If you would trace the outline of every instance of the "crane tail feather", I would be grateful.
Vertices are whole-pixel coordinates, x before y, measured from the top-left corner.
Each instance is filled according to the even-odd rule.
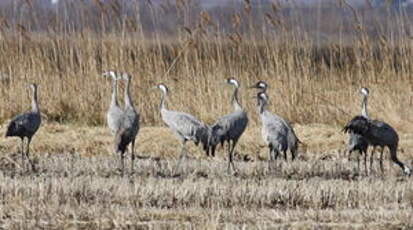
[[[346,133],[350,133],[352,132],[357,134],[364,135],[369,129],[369,122],[365,117],[361,116],[356,116],[350,121],[346,124],[342,130],[342,132]]]
[[[5,137],[9,137],[17,135],[16,134],[16,130],[17,128],[15,122],[12,121],[9,125],[6,132]]]

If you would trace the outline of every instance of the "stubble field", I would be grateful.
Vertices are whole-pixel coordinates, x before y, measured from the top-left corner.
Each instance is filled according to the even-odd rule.
[[[413,179],[403,175],[399,167],[390,162],[387,149],[385,155],[385,176],[379,172],[377,152],[374,156],[374,169],[367,176],[357,170],[357,152],[348,160],[345,151],[348,137],[340,131],[347,120],[360,113],[361,98],[358,91],[362,87],[370,88],[369,111],[371,117],[386,121],[398,131],[400,138],[398,153],[400,160],[409,166],[413,166],[413,64],[413,47],[411,19],[405,15],[388,14],[382,22],[366,18],[344,1],[337,1],[336,9],[343,14],[320,20],[310,28],[320,29],[328,21],[335,32],[331,40],[312,37],[305,24],[313,22],[312,15],[304,15],[300,7],[285,8],[276,1],[262,12],[255,12],[250,1],[243,1],[241,8],[231,9],[224,16],[205,11],[194,13],[191,1],[178,1],[174,4],[156,5],[147,0],[134,8],[121,1],[80,1],[79,6],[74,7],[75,1],[64,1],[48,14],[36,12],[36,1],[22,1],[17,4],[23,11],[0,10],[0,229],[109,229],[118,228],[141,229],[413,229]],[[229,101],[232,89],[223,83],[229,76],[241,81],[240,102],[247,110],[250,122],[235,151],[238,171],[235,175],[226,173],[227,158],[222,147],[215,158],[208,158],[196,145],[188,144],[189,153],[176,175],[173,171],[180,147],[178,141],[162,123],[159,112],[160,92],[149,89],[163,81],[171,90],[167,104],[170,109],[187,112],[210,125],[219,117],[232,111]],[[132,96],[141,116],[141,128],[137,138],[137,159],[134,174],[130,170],[130,158],[126,161],[127,173],[120,176],[118,157],[112,153],[113,138],[105,124],[105,113],[109,105],[111,85],[109,80],[102,77],[102,72],[110,68],[132,74]],[[280,158],[269,170],[267,148],[261,139],[260,122],[256,114],[254,91],[246,88],[258,80],[269,82],[270,110],[290,121],[301,141],[298,160],[286,162]],[[39,100],[43,122],[31,145],[31,155],[37,166],[37,172],[26,171],[21,166],[18,138],[3,138],[8,123],[13,116],[30,108],[30,101],[26,85],[31,82],[39,83]],[[165,32],[163,26],[176,18],[177,30]],[[73,22],[59,14],[60,10],[78,15]],[[123,103],[123,88],[121,84],[119,99]],[[150,14],[143,12],[139,7],[148,7]]]
[[[286,163],[280,158],[270,170],[267,161],[267,151],[260,140],[259,129],[251,124],[237,149],[236,160],[237,174],[226,174],[227,159],[221,148],[216,158],[207,158],[203,152],[193,144],[189,145],[189,153],[178,171],[173,173],[179,145],[166,127],[144,127],[138,137],[138,157],[133,174],[130,169],[130,159],[127,158],[125,176],[120,175],[118,157],[111,154],[111,137],[106,127],[89,127],[53,124],[43,126],[33,144],[33,155],[38,171],[33,173],[20,168],[20,156],[16,147],[17,140],[4,140],[2,148],[0,190],[1,198],[0,225],[4,228],[92,229],[127,228],[150,229],[264,229],[408,229],[412,227],[413,183],[386,155],[384,178],[379,170],[377,155],[370,176],[357,172],[356,161],[357,152],[349,162],[343,148],[346,137],[337,128],[322,125],[296,126],[297,131],[307,145],[300,153],[298,161]],[[413,135],[404,133],[400,158],[410,166],[413,162],[409,150],[413,144]],[[323,142],[310,141],[321,137]]]

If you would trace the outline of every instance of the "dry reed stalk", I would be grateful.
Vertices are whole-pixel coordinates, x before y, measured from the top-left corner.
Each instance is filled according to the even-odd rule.
[[[272,109],[294,123],[323,123],[339,125],[360,111],[357,90],[362,86],[368,86],[374,94],[370,108],[374,117],[385,119],[395,127],[412,127],[393,110],[407,115],[405,103],[409,88],[405,81],[411,82],[413,51],[411,42],[401,39],[399,44],[382,34],[377,42],[363,33],[354,44],[338,43],[319,47],[311,40],[295,33],[291,28],[275,38],[246,35],[241,13],[231,14],[234,32],[226,33],[218,30],[220,25],[209,12],[202,11],[198,19],[198,25],[194,30],[184,24],[178,38],[165,37],[159,29],[155,31],[155,40],[146,39],[143,35],[135,38],[127,35],[143,27],[138,20],[122,19],[122,8],[118,2],[107,4],[96,0],[95,4],[101,12],[100,27],[110,29],[110,18],[119,19],[125,26],[111,28],[119,33],[98,34],[88,31],[60,34],[57,29],[52,33],[41,34],[28,30],[22,25],[17,27],[19,32],[14,34],[6,34],[1,41],[0,71],[12,77],[9,87],[3,87],[0,93],[1,107],[0,120],[5,120],[28,106],[26,94],[21,92],[23,83],[36,80],[41,86],[40,96],[44,115],[51,121],[72,122],[94,125],[103,124],[105,111],[109,98],[109,84],[98,76],[103,70],[113,68],[129,72],[134,76],[135,100],[142,112],[143,124],[148,125],[160,125],[157,108],[159,96],[146,90],[160,81],[167,83],[173,91],[171,98],[171,107],[193,113],[209,123],[230,110],[228,90],[220,87],[221,81],[229,76],[236,76],[244,87],[259,79],[266,80],[273,87],[270,92]],[[285,28],[290,27],[291,20],[282,15],[282,7],[277,3],[273,3],[270,13],[262,13],[270,23]],[[242,89],[242,100],[252,117],[256,120],[254,101],[250,99],[252,92]],[[149,2],[155,27],[162,19],[155,5]],[[184,17],[188,18],[190,1],[178,1]],[[352,11],[357,24],[362,24],[361,17],[353,7],[344,2],[343,6]],[[54,28],[63,28],[65,21],[56,17]],[[251,5],[250,1],[244,1],[245,6]],[[252,22],[249,17],[248,24]]]

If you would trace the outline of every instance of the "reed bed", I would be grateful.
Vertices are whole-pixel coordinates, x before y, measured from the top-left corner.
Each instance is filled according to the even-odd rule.
[[[363,86],[371,89],[370,109],[372,116],[388,121],[400,129],[411,127],[411,105],[413,86],[412,73],[413,47],[412,40],[405,36],[392,36],[384,31],[378,36],[369,35],[367,26],[363,26],[357,10],[348,5],[341,5],[355,16],[344,22],[353,24],[354,31],[346,33],[342,38],[321,44],[306,32],[298,30],[299,24],[289,30],[283,28],[300,16],[285,17],[280,13],[281,5],[273,4],[271,13],[264,13],[263,29],[249,30],[255,21],[248,20],[250,3],[246,0],[244,8],[230,16],[232,22],[228,31],[219,28],[218,23],[225,24],[214,19],[212,15],[205,11],[194,17],[195,25],[178,25],[173,37],[168,36],[155,26],[150,36],[140,31],[146,25],[130,16],[123,17],[114,15],[119,4],[111,3],[88,6],[101,10],[101,28],[98,32],[85,28],[79,31],[72,28],[65,19],[57,16],[47,31],[39,32],[24,27],[24,23],[12,26],[4,23],[0,46],[1,100],[0,120],[6,120],[29,105],[25,85],[28,81],[40,83],[40,97],[43,114],[48,120],[62,122],[77,122],[90,125],[100,125],[104,123],[103,113],[108,106],[111,83],[100,76],[104,70],[115,69],[130,73],[133,77],[134,100],[142,115],[142,122],[147,125],[160,125],[158,110],[159,93],[148,90],[156,84],[162,82],[171,87],[170,107],[191,113],[208,123],[230,110],[229,97],[231,89],[223,85],[225,79],[232,76],[240,80],[242,87],[242,102],[254,118],[255,106],[251,97],[255,92],[247,90],[247,86],[260,79],[268,81],[270,85],[271,109],[294,123],[318,123],[341,125],[360,110],[358,89]],[[409,18],[400,18],[393,31],[402,31],[406,33],[411,29]],[[185,11],[176,10],[178,18],[191,15],[188,1],[178,1],[177,9],[184,7]],[[152,20],[162,22],[162,13],[153,9]],[[88,19],[80,22],[86,25],[93,24]],[[70,9],[71,3],[65,3],[65,7]],[[132,21],[135,29],[128,27]],[[109,22],[117,17],[120,21]],[[272,29],[269,33],[263,30]]]
[[[39,83],[39,96],[43,123],[33,140],[31,154],[39,170],[34,173],[22,170],[19,166],[18,140],[1,138],[0,146],[0,228],[11,229],[41,228],[60,229],[289,229],[411,229],[413,201],[412,180],[402,175],[401,170],[386,158],[384,178],[379,172],[375,158],[375,167],[367,177],[356,170],[356,153],[348,160],[345,151],[347,136],[340,132],[342,125],[361,110],[360,87],[370,88],[369,111],[371,116],[385,121],[395,127],[400,136],[399,158],[408,165],[412,165],[413,129],[413,47],[411,18],[405,12],[393,13],[387,9],[378,10],[385,18],[369,17],[370,7],[358,9],[343,0],[329,1],[312,11],[294,4],[287,6],[276,0],[259,9],[247,0],[236,6],[214,11],[203,10],[195,1],[183,0],[173,2],[133,1],[61,1],[53,8],[42,8],[37,1],[11,1],[11,8],[0,8],[0,133],[4,133],[9,119],[14,115],[31,107],[26,83]],[[235,158],[240,173],[230,176],[225,172],[226,157],[221,148],[215,159],[207,158],[198,146],[188,145],[189,153],[177,176],[172,175],[180,143],[162,123],[159,112],[160,92],[150,89],[158,83],[165,83],[170,89],[169,108],[190,113],[209,124],[232,110],[229,100],[233,89],[224,83],[227,77],[236,77],[241,83],[241,100],[249,115],[250,122],[236,149]],[[102,76],[102,71],[114,69],[130,73],[133,77],[131,90],[135,104],[141,114],[141,129],[137,139],[137,172],[120,176],[117,159],[112,152],[112,138],[105,124],[105,112],[109,105],[111,82]],[[298,136],[305,144],[300,146],[298,161],[290,162],[278,161],[273,172],[267,168],[267,150],[260,136],[260,126],[255,110],[254,91],[247,88],[258,80],[269,82],[270,110],[292,122]],[[324,6],[332,7],[333,11],[323,10]],[[119,99],[123,99],[122,84]]]

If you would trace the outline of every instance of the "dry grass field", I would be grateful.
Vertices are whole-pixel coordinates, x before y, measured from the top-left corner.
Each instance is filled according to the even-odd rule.
[[[413,179],[403,175],[401,170],[390,161],[387,150],[385,156],[385,176],[380,173],[377,158],[369,177],[357,171],[356,152],[349,161],[345,152],[348,137],[341,132],[342,127],[351,117],[360,113],[361,98],[358,92],[361,86],[370,88],[369,105],[370,116],[388,122],[398,131],[400,138],[398,152],[400,160],[409,166],[413,166],[413,40],[410,34],[413,28],[410,18],[396,15],[390,30],[373,23],[377,28],[367,28],[357,10],[339,0],[351,17],[342,22],[349,27],[338,29],[339,39],[320,43],[301,30],[304,16],[292,13],[290,19],[282,13],[282,6],[274,3],[269,11],[263,13],[263,27],[254,27],[250,1],[245,1],[240,11],[229,13],[229,28],[219,28],[220,22],[204,10],[190,20],[190,1],[176,1],[175,12],[183,20],[171,37],[156,28],[165,22],[160,10],[153,9],[152,20],[155,28],[148,36],[141,21],[121,15],[112,20],[120,12],[115,1],[92,1],[92,11],[85,10],[78,18],[81,24],[88,25],[93,10],[98,9],[98,30],[80,29],[58,16],[49,20],[47,30],[37,31],[42,16],[29,13],[16,21],[6,20],[7,11],[0,10],[0,229],[288,229],[413,229]],[[250,122],[236,149],[237,174],[229,175],[226,171],[226,157],[221,147],[216,158],[207,158],[200,148],[192,144],[187,145],[190,153],[177,174],[172,173],[180,147],[178,141],[161,121],[159,111],[160,92],[149,89],[161,81],[170,87],[169,109],[189,112],[210,125],[220,116],[232,111],[229,101],[233,89],[223,83],[227,77],[236,77],[241,83],[241,102],[248,112]],[[133,173],[120,176],[118,157],[111,152],[113,139],[105,123],[105,113],[109,104],[111,83],[100,75],[109,68],[124,71],[133,75],[132,85],[133,99],[141,114],[141,128],[137,140],[138,159]],[[258,80],[269,82],[270,110],[292,122],[298,136],[305,144],[300,146],[298,161],[286,162],[279,159],[271,171],[267,166],[267,149],[262,140],[260,122],[256,114],[254,91],[246,88]],[[31,107],[26,85],[30,82],[38,82],[40,104],[43,122],[31,145],[31,154],[38,168],[36,173],[21,169],[18,138],[3,138],[10,118]],[[22,7],[32,7],[33,1],[21,1]],[[122,84],[119,98],[123,102]]]
[[[413,227],[413,179],[404,176],[399,168],[386,156],[384,178],[379,172],[377,153],[373,170],[367,178],[363,172],[357,173],[355,153],[349,162],[343,148],[347,137],[339,132],[339,127],[320,125],[295,125],[296,131],[307,145],[300,153],[299,160],[286,163],[280,159],[270,171],[267,161],[267,151],[260,138],[258,127],[253,123],[242,138],[238,147],[235,163],[240,173],[229,176],[226,171],[226,157],[221,148],[216,158],[207,158],[203,152],[193,144],[189,145],[190,156],[185,159],[178,173],[173,175],[179,144],[166,127],[144,127],[139,134],[137,148],[139,157],[133,174],[129,171],[130,164],[127,158],[127,174],[122,177],[118,170],[119,164],[117,156],[110,153],[112,138],[106,127],[93,127],[47,123],[41,128],[31,149],[39,172],[33,173],[20,169],[20,155],[16,146],[17,139],[2,140],[0,166],[0,192],[1,196],[0,225],[4,228],[92,229],[127,228],[150,229],[385,229],[409,229]],[[405,133],[401,136],[400,160],[412,166],[413,135]],[[0,132],[4,133],[5,125]]]

